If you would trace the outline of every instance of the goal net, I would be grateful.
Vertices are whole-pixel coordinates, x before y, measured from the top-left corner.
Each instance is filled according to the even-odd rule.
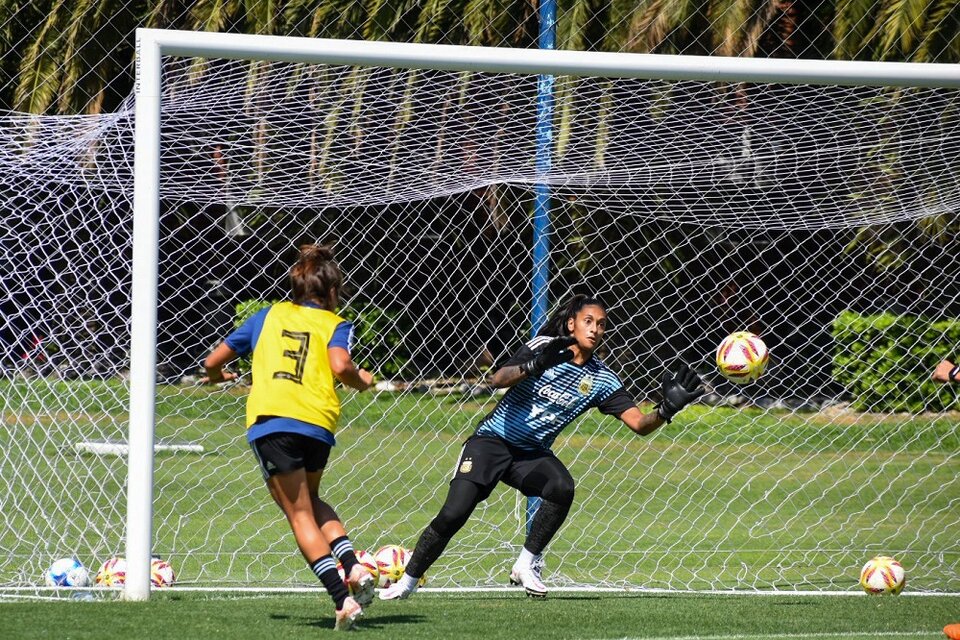
[[[709,385],[708,395],[648,438],[637,438],[616,419],[589,412],[560,435],[554,450],[578,482],[573,510],[547,552],[547,584],[689,590],[856,590],[860,566],[873,555],[894,555],[906,567],[909,590],[960,592],[958,388],[929,379],[939,361],[958,355],[957,211],[960,206],[960,95],[955,88],[661,80],[555,75],[549,171],[537,170],[538,75],[502,73],[169,57],[163,59],[152,552],[173,563],[180,586],[316,586],[277,507],[270,500],[245,440],[243,415],[250,374],[242,361],[240,385],[198,386],[198,362],[258,304],[287,297],[287,270],[301,242],[331,242],[348,281],[341,311],[357,323],[356,359],[379,374],[379,389],[361,395],[344,389],[342,424],[321,492],[339,511],[358,550],[396,544],[410,548],[441,506],[460,446],[500,397],[484,384],[483,374],[531,335],[534,186],[550,186],[548,289],[551,308],[574,292],[594,293],[606,302],[611,322],[604,359],[621,377],[644,411],[651,411],[663,368],[689,361]],[[40,586],[46,565],[71,554],[93,569],[125,549],[133,236],[133,101],[115,114],[66,118],[0,113],[0,181],[4,429],[0,430],[0,468],[6,488],[0,499],[0,587]],[[515,491],[500,487],[475,513],[428,575],[429,587],[501,586],[525,536],[525,504]],[[712,357],[721,337],[738,330],[756,331],[770,347],[771,363],[760,381],[740,388],[718,377]]]

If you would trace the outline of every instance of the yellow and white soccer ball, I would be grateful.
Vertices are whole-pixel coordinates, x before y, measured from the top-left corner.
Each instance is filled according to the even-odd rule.
[[[413,552],[398,545],[387,545],[378,549],[374,556],[379,572],[379,586],[384,587],[388,587],[402,577],[405,572],[406,565]],[[426,582],[426,576],[422,576],[418,582],[418,586],[423,586]]]
[[[386,587],[397,581],[403,575],[408,558],[407,550],[398,545],[386,545],[377,550],[374,556],[378,569],[380,586]]]
[[[737,384],[745,384],[757,380],[763,373],[768,363],[769,353],[766,345],[760,337],[750,332],[741,331],[728,335],[719,345],[716,354],[716,363],[721,375],[728,380]]]
[[[860,576],[860,584],[865,591],[870,594],[899,594],[905,586],[905,571],[901,564],[893,557],[885,556],[876,556],[868,561],[862,568]]]
[[[112,557],[103,563],[95,578],[95,584],[103,586],[120,586],[125,584],[127,565],[125,558],[121,557]]]
[[[154,557],[151,561],[150,575],[152,586],[160,588],[164,588],[172,586],[176,582],[176,577],[172,566],[166,561],[160,558]]]

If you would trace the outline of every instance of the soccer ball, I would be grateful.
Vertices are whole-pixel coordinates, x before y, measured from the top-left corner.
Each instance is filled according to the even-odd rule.
[[[745,331],[740,331],[727,336],[719,345],[716,355],[716,363],[721,374],[728,380],[737,384],[746,384],[759,378],[763,373],[768,362],[768,351],[764,342],[755,334]]]
[[[374,556],[378,569],[381,586],[386,587],[395,582],[403,575],[408,558],[408,551],[399,545],[386,545],[377,550]]]
[[[860,583],[864,590],[870,594],[898,594],[903,590],[905,583],[905,572],[901,564],[894,558],[887,556],[876,556],[867,562],[861,570]]]
[[[52,587],[85,587],[90,585],[91,579],[89,571],[75,557],[58,559],[46,571],[44,577],[46,585]]]
[[[108,586],[120,586],[125,584],[125,579],[127,566],[125,558],[121,557],[113,557],[106,561],[101,567],[96,576],[95,581],[97,585]]]
[[[369,571],[374,578],[375,586],[379,586],[380,578],[380,573],[378,564],[374,555],[364,550],[355,551],[359,564]]]
[[[169,587],[173,585],[176,579],[174,571],[172,567],[168,562],[154,556],[151,561],[150,575],[152,586],[160,588]]]
[[[398,545],[386,545],[378,550],[374,556],[379,570],[379,586],[383,587],[387,587],[398,580],[405,572],[406,565],[413,552]],[[418,582],[418,586],[423,586],[426,582],[426,577],[424,574]]]
[[[374,586],[377,587],[379,586],[380,573],[378,565],[373,555],[366,551],[360,550],[355,552],[356,557],[359,565],[366,569],[374,578]],[[349,587],[347,577],[342,564],[338,559],[336,566],[339,575],[344,584]]]

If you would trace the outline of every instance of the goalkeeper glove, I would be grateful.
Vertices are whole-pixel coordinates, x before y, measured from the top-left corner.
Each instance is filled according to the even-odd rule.
[[[701,385],[701,378],[686,364],[681,364],[673,374],[666,370],[663,375],[661,389],[662,399],[657,408],[658,415],[664,420],[669,423],[679,411],[702,395],[706,391]]]
[[[575,353],[568,348],[576,343],[576,339],[568,336],[555,338],[546,344],[534,350],[534,355],[531,359],[519,365],[520,369],[530,378],[538,378],[548,369],[573,359]]]

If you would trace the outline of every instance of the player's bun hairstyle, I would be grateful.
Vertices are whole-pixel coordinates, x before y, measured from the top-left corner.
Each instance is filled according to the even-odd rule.
[[[328,298],[330,289],[340,290],[343,283],[343,275],[338,264],[334,259],[334,252],[329,245],[308,244],[300,246],[300,254],[298,260],[291,268],[289,273],[294,302],[300,304],[310,301],[317,301],[325,310],[334,311],[335,301]]]
[[[543,327],[538,331],[537,336],[544,336],[558,337],[570,335],[567,329],[567,321],[572,318],[575,318],[578,312],[585,306],[598,306],[606,311],[606,305],[598,298],[581,294],[576,294],[566,304],[561,306],[555,310]]]

